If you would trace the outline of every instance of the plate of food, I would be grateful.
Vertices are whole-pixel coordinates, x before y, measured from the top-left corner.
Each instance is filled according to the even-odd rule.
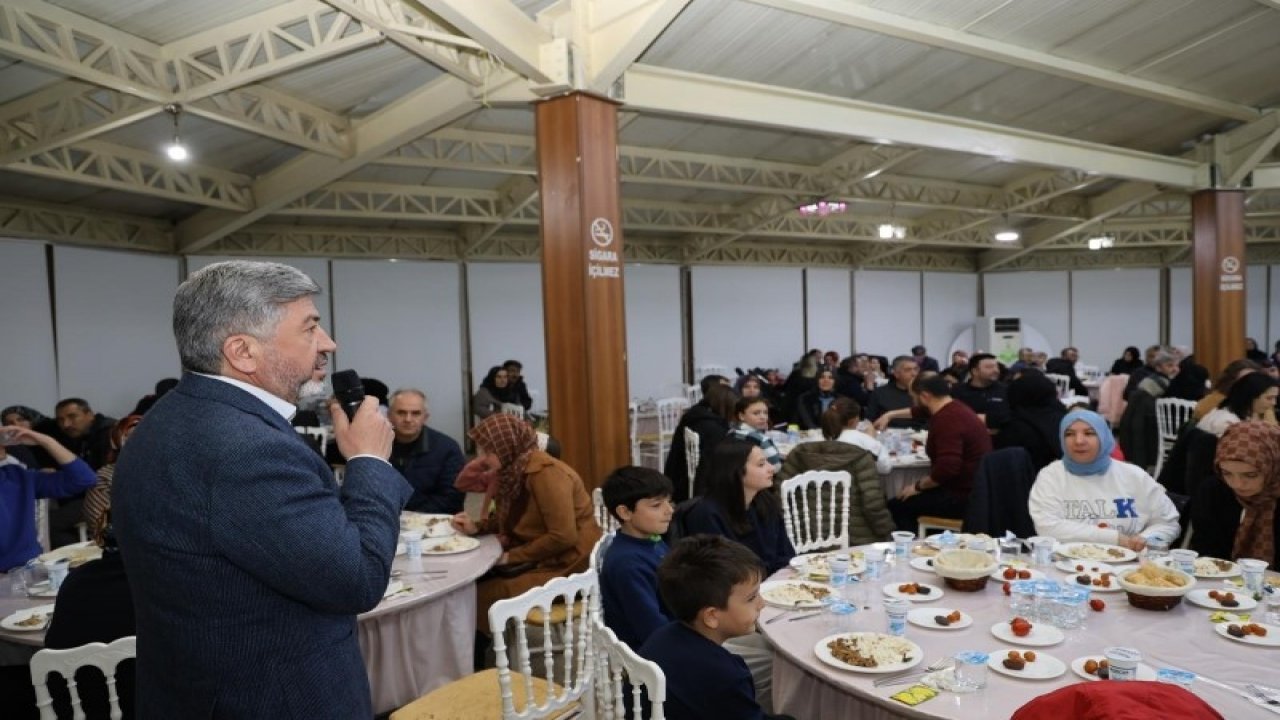
[[[930,629],[949,630],[957,630],[969,627],[973,624],[973,617],[958,610],[947,608],[914,608],[908,612],[907,621],[917,626]]]
[[[55,606],[51,604],[46,604],[17,611],[0,620],[0,628],[13,631],[24,632],[44,631],[51,621]]]
[[[1250,623],[1220,623],[1213,626],[1216,633],[1231,640],[1251,645],[1274,647],[1280,647],[1280,627],[1266,624],[1249,622]]]
[[[993,579],[999,581],[1032,580],[1037,580],[1046,578],[1046,574],[1042,571],[1023,567],[1020,568],[1009,565],[1000,565],[989,575]]]
[[[1127,562],[1137,559],[1137,553],[1131,549],[1115,545],[1096,543],[1075,542],[1058,545],[1057,552],[1068,558],[1080,560],[1112,562]]]
[[[452,525],[453,515],[432,513],[421,513],[409,511],[401,512],[400,524],[402,530],[419,530],[423,532],[424,537],[444,537],[454,535],[455,531]]]
[[[63,546],[39,555],[37,559],[43,563],[49,563],[68,558],[70,567],[77,567],[88,561],[100,559],[102,555],[102,548],[92,541],[86,541]]]
[[[1061,642],[1066,638],[1062,630],[1046,623],[1033,623],[1021,617],[1016,617],[1008,622],[999,622],[991,626],[991,633],[1000,640],[1013,644],[1036,647],[1050,646]]]
[[[429,538],[423,540],[423,555],[445,555],[456,554],[470,551],[480,547],[480,541],[476,538],[463,535],[454,535],[445,539]]]
[[[769,606],[786,608],[817,609],[823,607],[823,601],[831,595],[831,587],[811,582],[796,580],[784,580],[782,581],[769,581],[762,584],[759,592]]]
[[[1099,654],[1080,657],[1071,662],[1070,667],[1075,674],[1089,681],[1095,681],[1109,679],[1108,662],[1104,656]],[[1136,680],[1149,681],[1154,681],[1158,678],[1155,669],[1148,665],[1140,662],[1136,668]]]
[[[1029,650],[1003,648],[989,654],[988,667],[1000,674],[1016,678],[1034,680],[1046,680],[1059,677],[1066,673],[1067,665],[1060,660],[1047,654]]]
[[[1114,572],[1103,572],[1099,573],[1089,572],[1078,572],[1067,576],[1065,582],[1070,585],[1077,585],[1088,588],[1095,592],[1118,592],[1124,589],[1117,580]]]
[[[915,557],[910,560],[909,565],[914,569],[928,573],[935,573],[933,557]]]
[[[1235,577],[1241,575],[1241,571],[1238,565],[1234,562],[1227,560],[1209,557],[1197,557],[1194,562],[1194,577],[1202,579],[1209,579]],[[1154,561],[1164,567],[1170,567],[1174,565],[1174,560],[1168,557],[1164,557]]]
[[[818,641],[813,650],[821,662],[836,668],[855,672],[880,674],[897,672],[909,669],[923,660],[923,652],[918,645],[904,638],[880,633],[863,632],[833,634]]]
[[[991,536],[981,533],[977,534],[965,533],[954,533],[950,536],[956,540],[956,549],[967,549],[969,543],[974,540],[981,540],[986,542],[989,548],[993,546],[994,542]],[[928,536],[925,540],[925,543],[934,548],[941,548],[941,538],[945,533]]]
[[[1246,611],[1258,607],[1258,602],[1248,595],[1243,593],[1238,594],[1234,591],[1198,588],[1187,592],[1185,599],[1192,604],[1215,610]]]
[[[1109,564],[1104,562],[1100,562],[1084,561],[1072,559],[1062,559],[1055,562],[1055,567],[1059,570],[1066,573],[1080,573],[1084,572],[1091,573],[1115,572],[1116,568]]]
[[[815,581],[826,582],[830,576],[828,561],[831,557],[841,554],[836,552],[820,552],[794,556],[789,564],[797,573]],[[850,574],[862,573],[865,569],[865,559],[863,553],[858,551],[846,553],[850,558],[849,569]]]
[[[912,602],[930,602],[940,598],[945,594],[941,587],[924,583],[912,583],[886,584],[883,588],[883,593],[888,597],[908,600]]]

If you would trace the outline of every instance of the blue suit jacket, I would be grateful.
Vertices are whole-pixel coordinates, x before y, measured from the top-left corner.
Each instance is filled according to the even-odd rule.
[[[357,642],[355,615],[377,606],[387,585],[399,529],[398,514],[411,492],[410,487],[390,465],[373,458],[357,458],[347,465],[345,485],[339,490],[327,465],[281,416],[247,392],[217,380],[186,373],[179,385],[149,411],[118,460],[113,490],[113,516],[134,599],[137,624],[137,717],[142,718],[367,718],[373,715],[367,676]]]

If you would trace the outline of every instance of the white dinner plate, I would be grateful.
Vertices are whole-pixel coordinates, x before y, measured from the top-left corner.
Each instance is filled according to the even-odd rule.
[[[972,616],[962,611],[960,620],[947,626],[939,625],[935,619],[938,615],[945,616],[953,612],[954,608],[914,608],[908,612],[907,621],[920,627],[939,630],[960,630],[971,626],[974,621]]]
[[[817,642],[814,648],[815,653],[821,662],[835,668],[859,673],[884,674],[897,672],[909,669],[922,661],[923,657],[923,652],[919,646],[906,638],[889,636],[878,633],[864,633],[854,632],[836,634],[825,637]],[[828,646],[830,642],[841,638],[871,636],[882,638],[890,638],[894,641],[901,642],[906,648],[908,659],[904,661],[873,667],[861,667],[849,664],[835,658]]]
[[[91,560],[101,559],[103,549],[90,540],[63,546],[42,554],[36,558],[41,562],[53,562],[63,559],[68,559],[72,565],[78,565]]]
[[[1242,574],[1238,564],[1233,562],[1214,558],[1196,558],[1194,577],[1202,579],[1212,579],[1236,577]],[[1173,559],[1169,557],[1163,557],[1154,562],[1164,567],[1170,567],[1174,565]],[[1226,569],[1219,569],[1215,563],[1222,562],[1227,564]]]
[[[1100,579],[1101,574],[1086,573],[1074,573],[1067,576],[1063,582],[1067,585],[1073,587],[1087,588],[1094,592],[1118,592],[1123,590],[1119,582],[1118,576],[1114,573],[1111,574],[1109,587],[1093,583],[1094,579]],[[1086,585],[1077,582],[1078,577],[1088,577],[1090,585]]]
[[[1209,596],[1211,589],[1197,588],[1188,592],[1185,597],[1187,601],[1195,605],[1215,610],[1224,610],[1232,613],[1247,611],[1258,607],[1258,602],[1248,595],[1241,592],[1225,590],[1217,590],[1218,594],[1232,593],[1239,604],[1234,607],[1223,606],[1219,601]]]
[[[819,552],[794,556],[789,562],[790,566],[802,575],[809,575],[809,579],[825,582],[829,575],[828,558],[839,553],[833,552]],[[850,574],[858,574],[864,572],[866,568],[864,555],[860,552],[849,552],[850,559],[849,570]]]
[[[472,551],[480,546],[480,540],[463,535],[456,535],[446,538],[423,538],[423,555],[446,555],[457,554]]]
[[[967,547],[968,542],[974,539],[984,539],[992,546],[996,541],[988,536],[969,533],[953,533],[952,535],[957,541],[956,549],[963,549]],[[935,534],[925,538],[925,543],[934,548],[940,549],[940,534]]]
[[[1260,625],[1267,630],[1267,635],[1262,637],[1255,635],[1247,635],[1241,638],[1234,637],[1227,632],[1229,623],[1218,623],[1213,626],[1216,633],[1230,640],[1244,644],[1268,647],[1280,647],[1280,627],[1263,623],[1253,623]]]
[[[760,594],[767,604],[774,607],[793,609],[819,609],[823,607],[823,598],[830,596],[831,587],[818,583],[799,580],[780,580],[763,582],[760,587]]]
[[[1070,663],[1070,667],[1073,672],[1086,680],[1093,681],[1097,681],[1102,679],[1085,671],[1084,666],[1087,661],[1091,659],[1100,662],[1104,659],[1104,655],[1096,655],[1084,656],[1077,658]],[[1145,681],[1155,681],[1157,677],[1155,669],[1148,665],[1140,662],[1137,666],[1135,679]]]
[[[57,590],[52,589],[50,583],[46,580],[34,584],[28,587],[28,596],[39,598],[54,598],[57,594]]]
[[[932,557],[913,557],[909,563],[910,567],[919,571],[932,574],[936,574],[936,572],[932,565],[933,559]]]
[[[55,606],[51,604],[46,604],[17,611],[0,620],[0,627],[10,631],[25,632],[44,631],[48,626]],[[41,622],[35,625],[19,625],[19,623],[37,615],[44,616]]]
[[[455,534],[452,524],[453,515],[437,513],[422,513],[410,511],[402,511],[400,520],[401,530],[422,530],[425,537],[447,537]]]
[[[1057,547],[1057,552],[1069,558],[1085,560],[1092,562],[1127,562],[1137,559],[1137,553],[1130,549],[1119,546],[1100,543],[1075,542],[1062,544]]]
[[[1060,660],[1047,654],[1035,651],[1035,661],[1026,663],[1022,670],[1015,670],[1005,667],[1003,663],[1011,649],[1021,653],[1026,651],[1010,648],[1001,648],[990,653],[988,667],[997,673],[1015,678],[1033,680],[1043,680],[1054,679],[1066,673],[1067,665]]]
[[[1055,567],[1059,570],[1066,573],[1087,572],[1116,572],[1116,568],[1105,562],[1074,559],[1062,559],[1055,562]],[[1077,570],[1078,565],[1082,570]]]
[[[945,594],[942,588],[935,585],[924,583],[915,583],[922,588],[928,588],[930,592],[923,594],[909,594],[898,591],[898,587],[907,583],[893,583],[891,582],[883,587],[883,593],[889,597],[908,600],[912,602],[932,602],[939,599]]]
[[[1014,568],[1024,573],[1029,573],[1029,577],[1024,577],[1006,578],[1003,573],[1006,567],[1002,566],[996,568],[990,575],[991,579],[1001,582],[1014,582],[1022,580],[1041,580],[1047,577],[1046,573],[1042,571],[1028,568]]]
[[[1032,623],[1032,629],[1028,635],[1020,637],[1013,633],[1008,621],[995,623],[991,628],[991,633],[1000,640],[1017,645],[1036,647],[1050,646],[1062,642],[1065,638],[1063,631],[1047,623],[1036,622]]]

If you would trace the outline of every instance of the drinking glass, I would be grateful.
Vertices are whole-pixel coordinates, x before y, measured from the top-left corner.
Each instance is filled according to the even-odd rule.
[[[1169,555],[1173,560],[1176,568],[1194,576],[1195,570],[1195,561],[1198,556],[1198,552],[1193,550],[1183,549],[1174,549],[1169,551]]]
[[[1280,589],[1271,588],[1264,592],[1263,602],[1265,603],[1266,611],[1264,618],[1265,624],[1280,626]]]
[[[401,532],[401,537],[404,541],[406,545],[406,554],[409,559],[414,559],[422,557],[423,545],[423,532],[419,530]]]
[[[827,559],[827,563],[830,575],[829,584],[838,592],[848,583],[850,560],[847,555],[832,555]]]
[[[1267,564],[1266,560],[1254,559],[1239,559],[1238,563],[1242,572],[1242,579],[1246,590],[1258,600],[1263,588],[1265,571]]]
[[[872,549],[867,552],[865,558],[866,568],[864,577],[868,580],[879,580],[882,575],[884,567],[884,561],[883,556],[877,549]]]
[[[857,607],[837,591],[824,600],[827,624],[832,634],[849,630],[849,617],[857,611]]]
[[[1086,610],[1091,592],[1089,588],[1064,586],[1057,593],[1053,602],[1053,624],[1057,627],[1064,629],[1071,629],[1081,627],[1084,621]]]
[[[897,563],[905,563],[909,552],[910,546],[916,535],[909,531],[895,531],[891,533],[894,544],[894,552]]]
[[[905,635],[906,625],[906,617],[910,609],[911,603],[906,600],[895,598],[886,598],[884,602],[888,623],[888,634],[896,636],[901,636]]]
[[[1042,569],[1046,569],[1051,564],[1052,558],[1052,550],[1055,542],[1052,537],[1037,536],[1028,539],[1027,543],[1031,546],[1033,562],[1036,567]]]
[[[1032,581],[1034,589],[1034,606],[1036,619],[1042,622],[1053,623],[1053,608],[1058,594],[1061,588],[1058,582],[1051,580],[1038,580]]]
[[[1021,541],[1015,538],[1007,538],[999,540],[999,553],[998,562],[1006,562],[1016,560],[1020,557],[1022,544]]]
[[[955,655],[956,664],[954,671],[956,691],[961,692],[971,692],[985,688],[987,681],[987,666],[989,654],[978,651],[965,651]]]
[[[1010,603],[1011,610],[1015,616],[1031,617],[1035,613],[1035,585],[1034,581],[1027,580],[1011,582]]]
[[[1148,540],[1144,551],[1145,559],[1153,562],[1162,558],[1169,556],[1169,542],[1161,537],[1153,537]]]

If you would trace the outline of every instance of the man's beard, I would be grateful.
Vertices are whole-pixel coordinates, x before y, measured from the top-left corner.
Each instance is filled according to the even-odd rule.
[[[289,403],[296,404],[298,400],[301,388],[304,384],[310,380],[314,367],[299,368],[291,367],[274,349],[268,348],[262,377],[265,389]]]

